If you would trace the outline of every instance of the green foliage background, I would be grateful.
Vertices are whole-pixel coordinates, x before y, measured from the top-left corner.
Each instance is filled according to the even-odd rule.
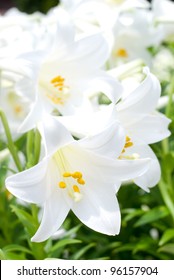
[[[30,14],[36,11],[41,11],[39,12],[45,13],[52,7],[56,6],[59,2],[59,0],[13,0],[14,3],[18,9],[22,11]]]

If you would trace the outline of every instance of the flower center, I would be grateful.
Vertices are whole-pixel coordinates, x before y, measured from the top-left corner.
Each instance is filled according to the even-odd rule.
[[[129,136],[126,136],[126,141],[123,149],[120,156],[119,155],[119,159],[127,159],[132,160],[140,158],[139,154],[135,153],[134,153],[130,155],[126,155],[123,153],[125,153],[127,148],[132,147],[134,145]]]
[[[117,50],[116,49],[115,54],[116,56],[122,58],[127,58],[128,56],[128,54],[126,50],[127,49],[121,48]]]
[[[16,114],[20,114],[21,113],[23,109],[22,110],[22,106],[18,105],[17,104],[14,108],[14,110]]]
[[[50,91],[47,95],[47,96],[54,104],[58,105],[63,105],[66,98],[69,92],[69,86],[65,85],[65,78],[59,75],[59,76],[54,77],[50,82],[53,87],[53,90]]]
[[[54,87],[57,88],[58,88],[59,91],[62,91],[65,86],[64,83],[65,79],[64,78],[60,76],[58,76],[54,77],[51,81],[51,85],[52,83]]]
[[[122,151],[122,154],[125,153],[127,147],[128,148],[130,147],[133,146],[133,142],[132,142],[130,137],[128,136],[126,136],[126,141],[124,147]]]
[[[83,174],[81,172],[77,171],[73,172],[75,173],[65,172],[62,174],[63,178],[63,180],[59,182],[58,183],[58,187],[62,189],[68,189],[68,193],[71,198],[76,202],[80,201],[82,198],[81,190],[79,189],[83,186],[81,185],[85,185],[85,180],[83,178]],[[71,182],[70,180],[71,178]],[[73,178],[73,182],[72,180]]]
[[[10,92],[8,93],[7,94],[7,101],[11,108],[11,110],[15,116],[15,117],[19,118],[23,118],[25,114],[24,107],[24,105],[23,107],[20,101],[20,97],[15,94],[16,93]]]

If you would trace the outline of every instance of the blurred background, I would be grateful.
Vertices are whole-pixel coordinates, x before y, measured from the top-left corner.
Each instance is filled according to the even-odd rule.
[[[12,7],[16,7],[20,10],[27,13],[32,13],[36,11],[41,11],[39,12],[45,13],[52,7],[56,6],[59,2],[59,0],[0,0],[0,9],[1,13]],[[151,2],[150,0],[147,1]]]
[[[41,11],[39,12],[45,13],[52,7],[56,6],[59,2],[59,0],[0,0],[0,9],[1,13],[12,7],[16,7],[20,10],[27,13],[32,13],[36,11]]]

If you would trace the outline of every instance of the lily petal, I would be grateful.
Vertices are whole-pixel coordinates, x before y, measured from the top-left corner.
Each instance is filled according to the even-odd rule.
[[[92,188],[87,190],[83,198],[80,202],[74,204],[72,210],[77,217],[87,226],[98,232],[103,233],[109,235],[114,235],[119,234],[121,221],[121,217],[119,207],[116,196],[114,194],[114,189],[110,185],[108,186],[100,184],[93,189]]]
[[[64,221],[69,211],[70,210],[68,205],[66,204],[64,199],[62,193],[57,190],[58,191],[53,192],[51,197],[45,202],[44,207],[43,215],[41,223],[37,231],[30,241],[34,242],[41,242],[46,240],[58,230]]]
[[[134,182],[144,190],[147,192],[149,192],[149,188],[153,187],[159,182],[161,175],[161,171],[160,166],[158,160],[155,155],[152,149],[147,145],[138,145],[131,147],[128,149],[128,153],[125,154],[130,154],[130,155],[134,153],[138,154],[142,159],[147,157],[151,158],[151,162],[150,162],[148,170],[143,174],[135,178],[134,177]]]
[[[87,137],[79,141],[80,146],[101,155],[112,158],[118,158],[122,151],[125,143],[125,132],[121,125],[117,122],[114,122],[114,123],[105,128],[102,132],[99,133],[92,136]]]
[[[127,120],[127,115],[129,112],[129,118],[131,122],[137,120],[137,115],[139,119],[141,117],[142,117],[147,114],[152,113],[157,105],[158,100],[160,96],[161,90],[159,82],[157,78],[151,73],[149,71],[146,67],[145,69],[146,77],[144,81],[132,92],[123,100],[117,105],[117,109],[119,112],[119,119],[125,123],[129,123],[128,118]]]
[[[42,124],[43,130],[41,131],[42,137],[43,135],[43,140],[45,144],[47,152],[47,155],[50,155],[57,151],[59,148],[70,143],[74,141],[73,137],[71,135],[67,129],[58,121],[58,119],[47,114],[45,114],[43,118],[43,122]]]
[[[5,182],[6,186],[6,187],[14,196],[27,202],[40,204],[44,202],[48,197],[50,195],[50,191],[52,191],[47,188],[48,179],[47,181],[47,170],[48,162],[47,159],[44,160],[33,167],[29,169],[11,176],[7,178]]]
[[[123,180],[128,180],[136,177],[146,172],[148,168],[150,163],[150,159],[127,160],[123,160],[117,159],[116,160],[105,157],[84,149],[77,146],[77,143],[73,143],[70,147],[64,147],[64,154],[66,158],[69,158],[69,162],[71,162],[71,166],[73,166],[74,170],[79,170],[89,178],[95,182],[96,178],[100,178],[101,182],[105,183],[106,185],[109,183],[114,184]]]
[[[115,79],[109,75],[103,72],[104,73],[100,72],[102,73],[97,77],[91,81],[90,86],[90,91],[88,92],[95,92],[93,93],[101,92],[105,94],[114,104],[120,99],[123,88],[120,82]]]
[[[136,137],[137,139],[141,137],[141,140],[145,142],[144,143],[150,144],[158,142],[167,137],[171,134],[169,130],[168,131],[168,126],[171,121],[171,120],[166,117],[162,114],[158,113],[154,113],[153,115],[149,115],[140,120],[141,121],[136,122],[130,126],[127,126],[127,129],[133,137]]]

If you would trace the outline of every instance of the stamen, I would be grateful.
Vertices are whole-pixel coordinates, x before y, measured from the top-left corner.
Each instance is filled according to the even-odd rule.
[[[50,81],[56,89],[57,87],[59,91],[63,91],[61,90],[66,89],[70,88],[68,87],[64,84],[65,80],[65,79],[60,76],[58,76],[54,78]]]
[[[128,136],[126,136],[126,142],[132,141],[130,140],[132,139]]]
[[[58,97],[54,95],[48,94],[47,93],[47,97],[55,104],[59,104],[63,105],[64,103],[61,97]]]
[[[57,82],[57,83],[62,82],[64,82],[65,79],[60,76],[57,76],[51,80],[51,84],[52,82],[53,84]]]
[[[123,149],[121,153],[122,154],[126,152],[126,148],[132,147],[133,146],[133,142],[132,142],[130,137],[128,136],[126,136],[126,142]],[[119,158],[120,158],[120,157],[119,156]]]
[[[123,147],[127,148],[133,146],[133,143],[132,142],[128,142],[124,144],[126,145]]]
[[[63,175],[63,177],[71,177],[73,175],[71,173],[67,172],[66,171]]]
[[[59,187],[63,189],[66,188],[66,183],[62,181],[60,182],[59,183]]]
[[[16,105],[14,108],[15,113],[21,113],[22,111],[22,107],[20,105]]]
[[[82,173],[78,171],[77,171],[73,173],[72,176],[73,178],[78,179],[82,178]]]
[[[78,178],[77,181],[79,184],[84,185],[85,183],[85,182],[82,178]]]
[[[78,186],[77,185],[73,185],[73,188],[74,192],[80,193],[80,190]]]
[[[83,195],[81,193],[80,189],[81,185],[85,185],[85,180],[83,179],[83,175],[80,171],[76,171],[72,173],[70,172],[65,172],[61,175],[66,179],[62,179],[66,181],[60,181],[58,184],[59,187],[63,189],[67,188],[68,195],[76,202],[80,201],[82,199]]]
[[[127,58],[128,57],[128,53],[127,52],[124,48],[121,48],[116,51],[116,56],[124,58]]]

